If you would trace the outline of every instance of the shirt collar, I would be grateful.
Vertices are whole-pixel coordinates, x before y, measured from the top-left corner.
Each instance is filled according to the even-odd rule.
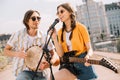
[[[37,28],[37,33],[36,37],[41,38],[42,38],[42,32],[38,29]],[[27,30],[26,28],[24,29],[26,34],[28,35]]]

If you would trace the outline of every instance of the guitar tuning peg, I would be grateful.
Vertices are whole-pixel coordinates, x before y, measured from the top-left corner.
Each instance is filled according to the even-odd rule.
[[[115,67],[111,67],[115,70],[116,70]]]
[[[107,64],[111,66],[111,65],[108,61]]]
[[[105,61],[105,59],[103,57],[101,61]]]

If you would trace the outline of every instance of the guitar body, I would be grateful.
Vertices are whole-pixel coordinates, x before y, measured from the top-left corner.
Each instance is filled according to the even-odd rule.
[[[81,58],[75,57],[75,55],[76,51],[72,51],[64,53],[64,56],[60,58],[61,63],[66,63],[67,64],[75,62],[81,63],[85,63],[87,61],[83,58]],[[105,58],[103,58],[100,60],[89,59],[87,62],[91,64],[101,65],[112,70],[116,73],[118,73],[117,67],[113,65],[113,63]]]

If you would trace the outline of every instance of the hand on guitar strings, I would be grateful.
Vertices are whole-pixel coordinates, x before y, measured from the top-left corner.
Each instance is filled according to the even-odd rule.
[[[92,64],[88,63],[88,61],[90,57],[88,54],[85,56],[86,63],[85,61],[84,65],[88,67],[89,66]]]

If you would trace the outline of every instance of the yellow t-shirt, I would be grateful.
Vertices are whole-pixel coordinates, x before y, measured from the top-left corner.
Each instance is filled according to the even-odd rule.
[[[76,22],[76,26],[74,30],[73,31],[71,42],[72,46],[72,50],[77,50],[78,52],[77,51],[76,56],[79,55],[84,52],[88,50],[87,49],[85,45],[85,43],[86,43],[90,42],[90,38],[87,30],[85,26],[82,24],[78,22]],[[64,30],[63,35],[63,40],[64,40],[62,43],[61,39],[62,27],[58,32],[58,38],[59,42],[62,46],[64,52],[68,52],[66,41],[66,33]]]

